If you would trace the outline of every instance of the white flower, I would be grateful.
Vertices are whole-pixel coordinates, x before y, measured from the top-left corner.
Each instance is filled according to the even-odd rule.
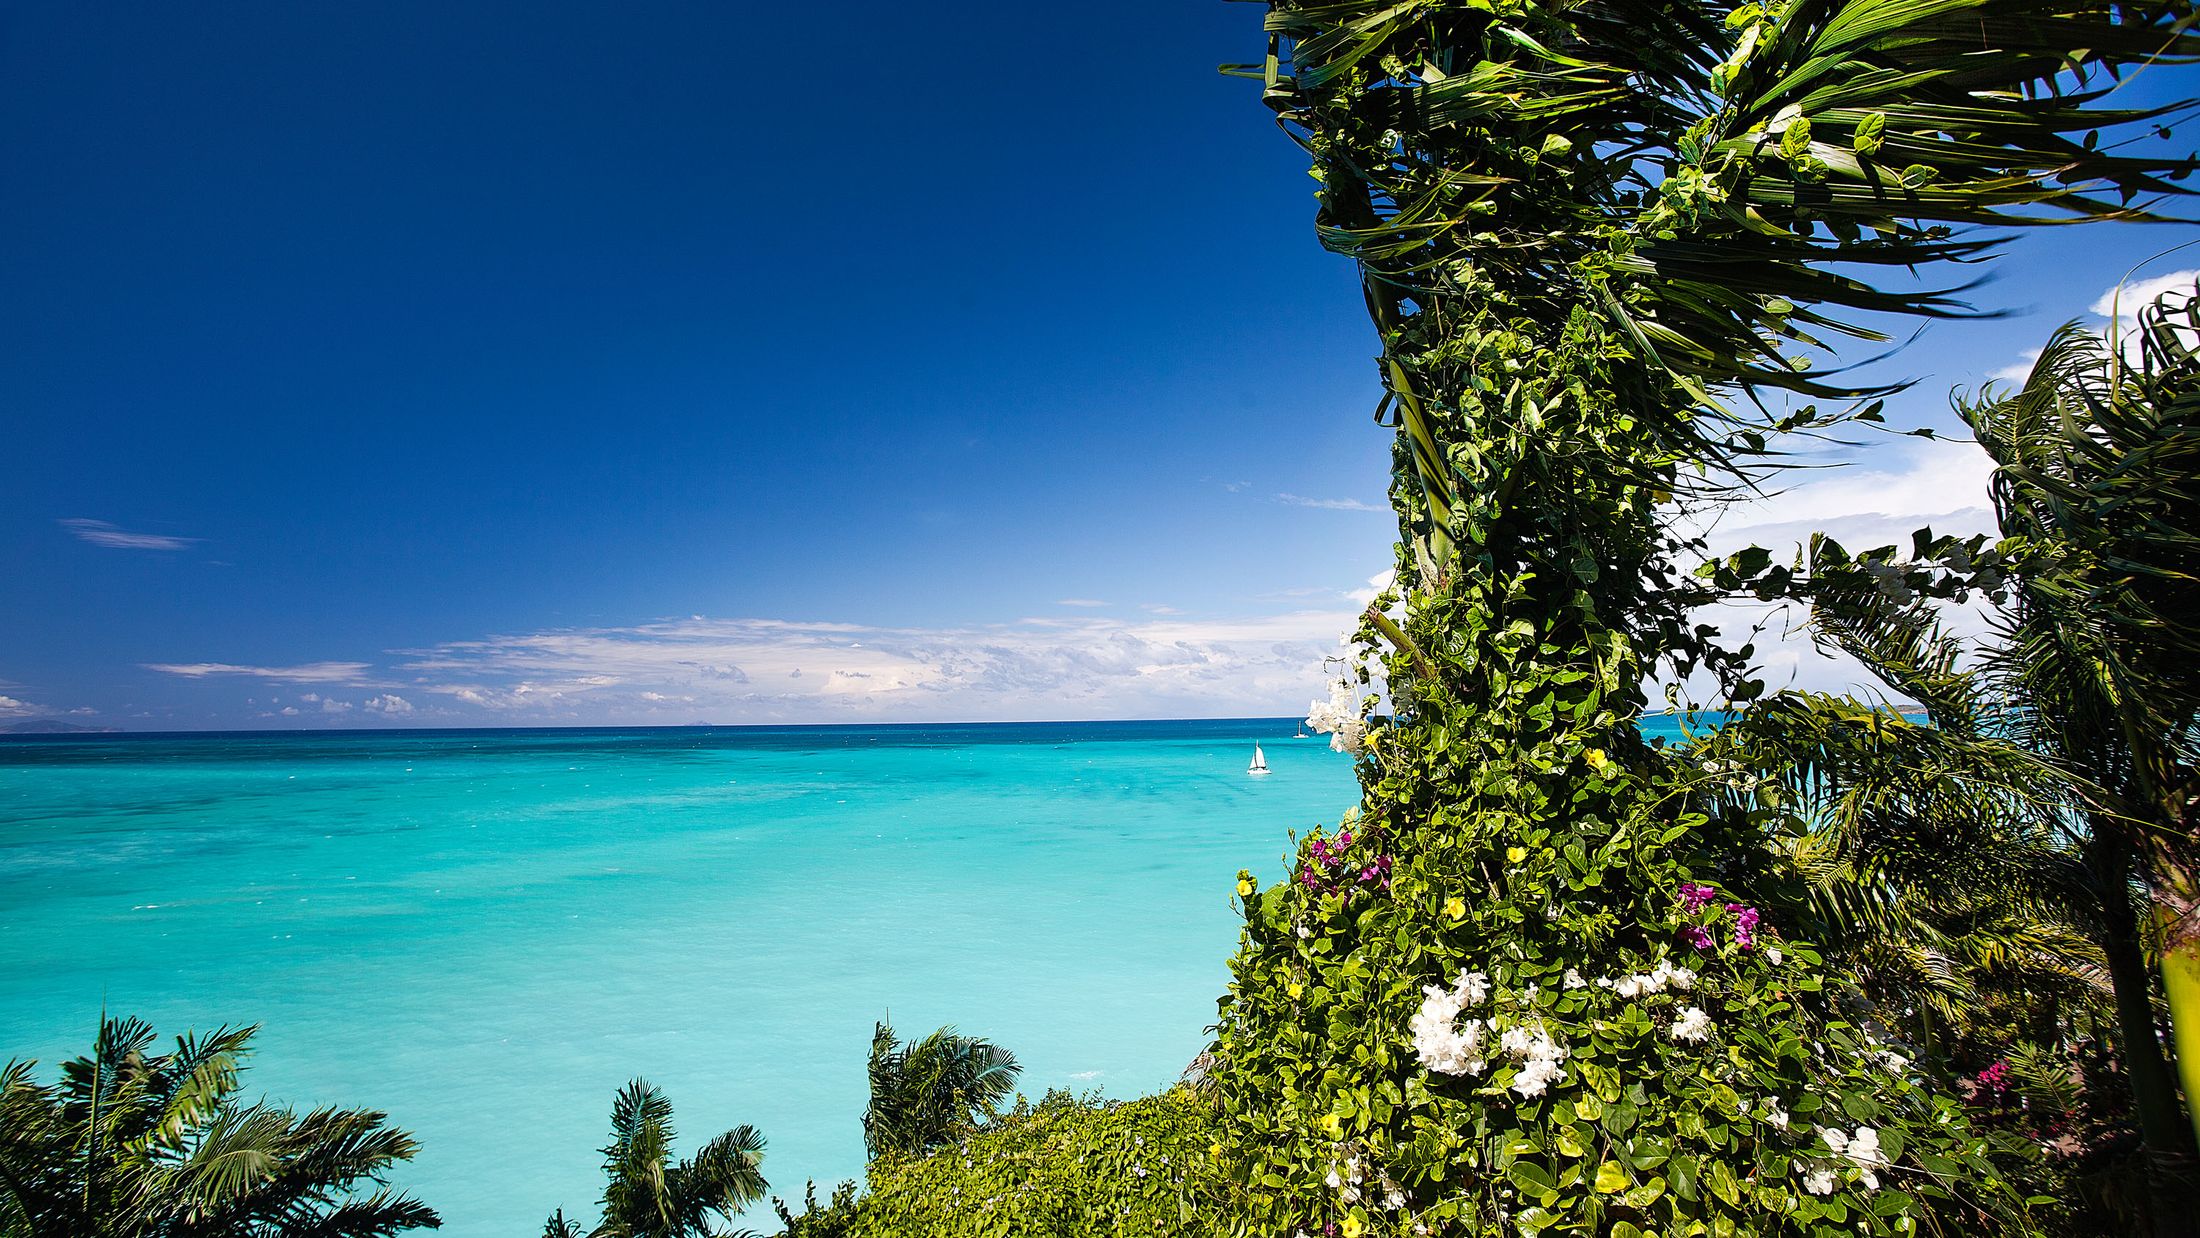
[[[1633,998],[1643,993],[1642,977],[1636,976],[1625,976],[1613,982],[1612,987],[1617,994],[1624,998]]]
[[[1132,1171],[1135,1175],[1141,1178],[1148,1176],[1148,1172],[1143,1165],[1134,1163]]]
[[[1360,695],[1349,678],[1340,678],[1332,687],[1329,701],[1311,701],[1306,723],[1317,733],[1332,734],[1331,747],[1335,751],[1357,755],[1364,750],[1365,724]]]
[[[1385,1208],[1391,1210],[1397,1210],[1403,1207],[1406,1201],[1405,1196],[1400,1188],[1393,1184],[1386,1191],[1383,1201]]]
[[[1683,1010],[1670,1029],[1673,1039],[1701,1043],[1708,1038],[1714,1024],[1706,1012],[1699,1007],[1691,1006]]]
[[[1765,1116],[1765,1121],[1777,1128],[1785,1130],[1789,1126],[1790,1117],[1780,1106],[1776,1098],[1770,1102],[1769,1109]]]
[[[1337,1170],[1333,1166],[1324,1179],[1325,1185],[1334,1190],[1342,1187],[1343,1182]]]
[[[1910,1060],[1899,1052],[1889,1049],[1880,1051],[1877,1055],[1878,1060],[1889,1072],[1898,1075],[1905,1074],[1910,1064]]]
[[[1472,1018],[1460,1024],[1458,1017],[1467,1004],[1467,997],[1456,989],[1448,990],[1431,985],[1424,987],[1424,1001],[1408,1023],[1418,1059],[1428,1070],[1455,1075],[1478,1075],[1486,1068],[1486,1062],[1481,1051],[1482,1022]]]
[[[1516,1058],[1526,1058],[1533,1038],[1525,1028],[1514,1027],[1506,1030],[1501,1034],[1499,1043],[1501,1051]]]
[[[1544,1093],[1550,1084],[1564,1081],[1564,1072],[1555,1058],[1533,1058],[1522,1066],[1510,1088],[1526,1099],[1531,1099]]]
[[[1600,977],[1594,982],[1597,987],[1609,990],[1615,988],[1615,983],[1610,977]]]
[[[1462,971],[1456,980],[1454,986],[1455,992],[1467,1006],[1479,1005],[1488,998],[1491,986],[1485,973],[1478,972],[1470,973]]]
[[[1540,991],[1538,985],[1530,982],[1523,991],[1522,998],[1524,1001],[1532,1003],[1537,997]]]
[[[1765,956],[1772,965],[1776,967],[1782,965],[1784,957],[1776,946],[1765,950]]]
[[[1312,931],[1306,926],[1302,924],[1297,926],[1296,933],[1299,939],[1303,940],[1311,938],[1313,935]]]
[[[1835,1184],[1835,1173],[1830,1167],[1818,1166],[1813,1168],[1806,1174],[1804,1184],[1806,1190],[1815,1195],[1828,1195],[1833,1191]]]
[[[1576,969],[1569,968],[1565,973],[1562,982],[1562,988],[1569,990],[1574,990],[1586,987],[1587,983]]]
[[[1697,975],[1690,969],[1673,967],[1668,960],[1661,960],[1649,978],[1656,987],[1649,990],[1655,992],[1669,986],[1685,990],[1691,988]]]

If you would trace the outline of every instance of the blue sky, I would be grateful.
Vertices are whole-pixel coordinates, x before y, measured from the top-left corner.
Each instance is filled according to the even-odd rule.
[[[1258,7],[1197,0],[1127,0],[1102,6],[1003,6],[958,17],[886,4],[425,5],[12,6],[0,22],[0,422],[7,447],[0,524],[0,718],[53,717],[132,728],[1176,716],[1290,712],[1318,691],[1319,663],[1388,553],[1385,435],[1371,425],[1374,342],[1348,268],[1313,241],[1311,181],[1249,86],[1213,71],[1260,49]],[[2082,314],[2130,265],[2194,229],[2089,228],[2024,240],[1978,299],[2026,316],[1935,328],[1892,366],[1921,385],[1899,408],[1944,427],[1946,390],[2015,363],[2055,321]],[[1860,532],[1978,508],[1980,468],[1913,440],[1879,447],[1729,528],[1846,522]],[[2166,97],[2190,76],[2136,89]]]

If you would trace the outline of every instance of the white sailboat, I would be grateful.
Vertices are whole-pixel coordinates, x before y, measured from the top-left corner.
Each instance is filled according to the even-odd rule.
[[[1260,747],[1256,742],[1255,751],[1247,771],[1250,775],[1265,775],[1271,772]]]

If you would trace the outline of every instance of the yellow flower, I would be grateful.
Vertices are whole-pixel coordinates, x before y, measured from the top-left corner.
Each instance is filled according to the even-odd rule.
[[[1320,1123],[1323,1130],[1332,1138],[1342,1138],[1342,1127],[1341,1118],[1336,1114],[1332,1113],[1325,1116]]]
[[[1527,855],[1526,848],[1518,846],[1509,847],[1506,854],[1509,863],[1517,864],[1523,862]]]
[[[1240,897],[1249,897],[1254,893],[1256,886],[1250,876],[1242,876],[1237,884],[1237,891]]]
[[[1607,774],[1613,769],[1613,763],[1607,755],[1600,749],[1587,749],[1584,754],[1585,761],[1594,771],[1600,774]]]
[[[1362,1233],[1363,1227],[1362,1223],[1356,1214],[1349,1214],[1342,1224],[1341,1231],[1345,1238],[1357,1238]]]
[[[1223,1153],[1223,1148],[1219,1141],[1215,1141],[1210,1143],[1210,1156],[1213,1158],[1220,1158]]]
[[[1286,990],[1288,996],[1295,999],[1301,996],[1303,991],[1303,987],[1301,983],[1295,980],[1287,983]]]
[[[1457,896],[1451,896],[1444,904],[1444,912],[1454,923],[1463,919],[1466,913],[1466,906],[1461,898]]]

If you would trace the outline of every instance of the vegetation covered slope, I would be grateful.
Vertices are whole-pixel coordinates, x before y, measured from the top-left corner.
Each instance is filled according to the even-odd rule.
[[[1960,309],[1946,293],[1873,273],[1979,257],[1989,245],[1954,226],[2140,215],[2182,157],[2135,154],[2085,133],[2148,118],[2106,108],[2110,70],[2200,52],[2187,6],[1996,0],[1846,0],[1740,5],[1647,0],[1348,3],[1273,0],[1266,96],[1313,158],[1323,243],[1356,260],[1383,345],[1384,409],[1397,426],[1398,578],[1358,632],[1370,661],[1345,697],[1388,683],[1388,719],[1372,694],[1328,719],[1362,759],[1363,804],[1341,829],[1306,839],[1290,879],[1254,895],[1219,1029],[1225,1149],[1256,1193],[1244,1233],[1894,1233],[2029,1229],[2010,1158],[1840,1001],[1845,983],[1755,901],[1793,879],[1769,839],[1792,832],[1771,785],[1752,770],[1680,760],[1642,739],[1643,681],[1707,676],[1734,708],[1762,696],[1747,645],[1726,645],[1690,613],[1718,596],[1685,574],[1697,549],[1660,517],[1668,503],[1716,503],[1786,432],[1878,411],[1747,413],[1735,393],[1857,396],[1809,373],[1809,353],[1865,311],[1931,316]]]

